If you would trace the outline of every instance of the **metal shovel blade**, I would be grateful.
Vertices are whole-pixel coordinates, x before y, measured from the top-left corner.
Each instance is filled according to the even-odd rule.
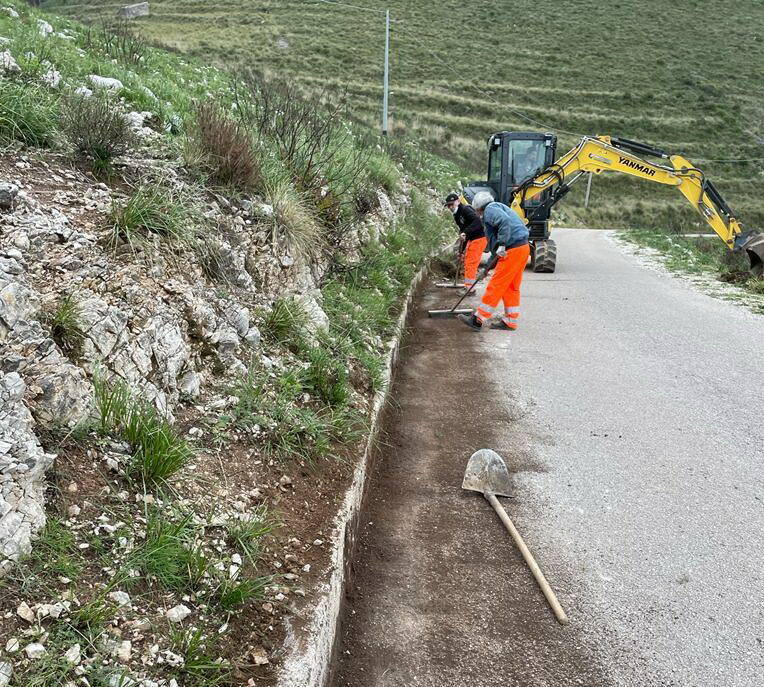
[[[481,449],[474,453],[470,458],[467,465],[462,485],[463,489],[510,497],[510,477],[504,460],[494,451],[490,449]]]

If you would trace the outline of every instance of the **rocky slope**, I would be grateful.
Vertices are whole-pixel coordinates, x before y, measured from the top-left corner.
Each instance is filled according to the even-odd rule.
[[[196,113],[193,97],[216,97],[236,117],[225,75],[145,48],[140,60],[109,55],[111,37],[47,17],[19,4],[0,13],[4,79],[0,84],[0,380],[0,555],[4,592],[0,604],[0,685],[193,685],[270,684],[283,647],[284,618],[299,612],[327,570],[323,543],[351,473],[395,316],[411,277],[449,231],[433,212],[435,191],[415,188],[411,180],[424,167],[422,155],[393,159],[367,136],[347,133],[347,151],[369,149],[368,168],[359,168],[345,199],[328,180],[314,196],[298,191],[293,161],[260,131],[245,130],[267,183],[246,190],[209,182],[189,153]],[[128,126],[131,143],[99,169],[94,153],[78,148],[64,123],[71,103],[106,103],[93,126]],[[238,136],[246,129],[220,120]],[[28,109],[17,109],[18,98],[28,98]]]

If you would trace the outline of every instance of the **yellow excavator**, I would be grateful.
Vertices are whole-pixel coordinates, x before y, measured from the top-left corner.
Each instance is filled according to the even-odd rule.
[[[464,189],[463,196],[469,202],[478,191],[489,191],[495,199],[512,207],[528,225],[531,245],[531,269],[536,272],[554,272],[556,264],[556,246],[550,236],[550,214],[552,207],[568,193],[572,184],[588,173],[619,172],[657,183],[677,187],[731,251],[747,253],[752,272],[759,277],[764,273],[764,234],[744,230],[719,192],[703,172],[682,156],[670,154],[646,144],[625,139],[606,136],[584,136],[574,148],[556,159],[557,136],[547,133],[501,131],[488,138],[488,181],[471,181]],[[644,157],[660,158],[661,162],[647,161]]]

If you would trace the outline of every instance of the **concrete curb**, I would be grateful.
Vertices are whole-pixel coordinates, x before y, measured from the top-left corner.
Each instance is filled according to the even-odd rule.
[[[330,543],[331,551],[329,580],[316,590],[316,604],[308,613],[309,617],[301,638],[296,639],[290,623],[286,642],[288,649],[278,674],[277,687],[325,687],[329,677],[337,636],[339,619],[348,578],[348,571],[357,536],[358,518],[365,490],[372,448],[379,429],[379,420],[390,393],[400,345],[413,299],[429,268],[429,264],[422,268],[412,280],[392,339],[394,343],[387,355],[384,379],[384,388],[374,398],[370,431],[365,445],[362,459],[354,471],[353,479],[333,524]]]

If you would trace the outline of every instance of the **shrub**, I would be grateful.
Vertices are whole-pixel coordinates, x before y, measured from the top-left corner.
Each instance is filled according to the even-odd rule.
[[[114,158],[129,151],[137,142],[136,136],[124,116],[114,104],[106,96],[71,96],[65,99],[61,113],[61,128],[76,152],[91,159],[95,169],[101,171],[107,169]]]
[[[289,171],[294,186],[314,202],[321,218],[329,224],[338,223],[343,205],[352,206],[353,196],[352,192],[359,178],[364,178],[368,153],[366,149],[356,145],[353,132],[348,124],[347,99],[343,94],[322,93],[308,98],[290,83],[275,83],[254,72],[240,74],[235,86],[235,101],[239,115],[249,130],[272,144]]]
[[[213,185],[230,187],[243,192],[255,190],[262,182],[262,176],[250,137],[244,127],[230,118],[217,105],[206,103],[197,106],[194,125],[190,133],[190,142],[191,150],[196,162]]]
[[[102,20],[101,24],[97,27],[89,27],[83,37],[83,48],[90,52],[98,52],[122,63],[129,67],[135,67],[144,63],[148,53],[148,47],[144,40],[135,34],[127,21],[106,22]]]
[[[58,116],[58,102],[49,90],[34,84],[18,83],[2,78],[0,82],[0,142],[7,143],[16,140],[30,146],[49,147],[54,143]]]
[[[151,235],[180,244],[189,241],[189,213],[183,200],[173,191],[152,185],[145,185],[137,188],[124,205],[113,205],[110,217],[112,223],[110,240],[111,246],[116,247],[121,241],[133,247]]]

